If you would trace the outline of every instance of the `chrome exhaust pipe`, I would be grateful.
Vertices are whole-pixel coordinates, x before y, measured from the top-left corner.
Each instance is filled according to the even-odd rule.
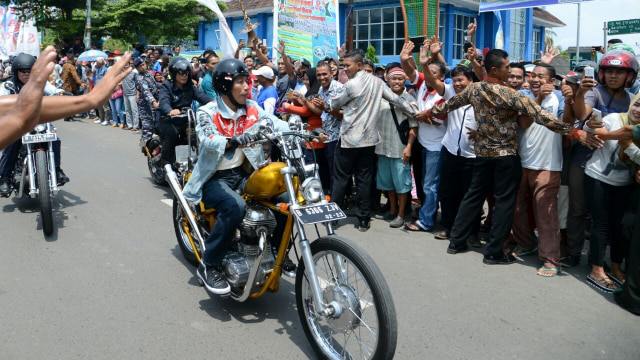
[[[200,244],[201,248],[204,253],[205,247],[204,240],[200,231],[197,223],[186,198],[182,195],[182,189],[178,181],[177,174],[173,170],[170,164],[168,164],[164,167],[166,175],[166,178],[175,196],[178,200],[179,204],[186,215],[191,228],[197,239],[196,239]]]

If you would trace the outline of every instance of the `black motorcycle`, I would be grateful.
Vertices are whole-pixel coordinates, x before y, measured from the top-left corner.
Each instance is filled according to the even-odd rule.
[[[173,158],[171,164],[175,164],[175,157],[186,156],[186,154],[178,154],[181,152],[196,146],[197,142],[195,131],[195,114],[191,108],[183,108],[179,115],[170,116],[166,116],[160,119],[160,122],[170,122],[179,129],[185,129],[184,134],[180,135],[176,144]],[[147,157],[147,161],[149,172],[154,183],[161,185],[167,185],[166,174],[164,167],[165,164],[161,161],[163,150],[163,139],[161,134],[156,127],[151,138],[147,141],[144,152]]]

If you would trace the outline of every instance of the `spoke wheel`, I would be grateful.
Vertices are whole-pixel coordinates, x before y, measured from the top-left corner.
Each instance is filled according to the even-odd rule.
[[[296,298],[299,315],[305,334],[319,357],[327,359],[392,359],[395,352],[397,337],[397,321],[393,301],[388,287],[380,271],[371,258],[360,248],[348,240],[338,237],[325,237],[312,242],[311,248],[315,269],[324,303],[337,305],[335,315],[327,316],[316,313],[310,284],[304,261],[300,261],[296,279]]]
[[[40,206],[41,217],[43,233],[46,235],[52,234],[54,228],[52,211],[53,205],[53,200],[51,195],[51,191],[49,177],[50,177],[47,158],[47,152],[43,150],[35,152],[36,171],[36,175],[38,190],[38,195]]]
[[[173,221],[175,233],[181,251],[186,260],[195,266],[198,266],[199,262],[195,252],[196,250],[201,257],[202,252],[199,244],[194,235],[190,234],[194,241],[196,247],[195,251],[184,228],[185,224],[188,230],[192,229],[186,218],[177,198],[174,196],[173,203]]]
[[[167,185],[167,183],[165,177],[165,173],[164,169],[160,166],[154,163],[153,162],[151,158],[147,157],[148,167],[150,175],[154,183],[160,185]]]

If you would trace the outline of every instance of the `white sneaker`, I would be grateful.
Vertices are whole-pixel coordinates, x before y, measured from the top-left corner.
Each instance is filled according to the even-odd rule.
[[[101,125],[106,126],[110,125],[109,124],[109,121],[105,121],[101,123]]]
[[[97,120],[95,120],[94,123],[96,124],[100,124],[101,122],[101,120],[99,119]]]

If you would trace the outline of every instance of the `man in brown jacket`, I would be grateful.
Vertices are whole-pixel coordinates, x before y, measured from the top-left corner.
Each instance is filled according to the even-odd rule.
[[[72,51],[67,54],[67,59],[65,63],[62,68],[61,78],[64,83],[62,89],[75,95],[79,94],[79,90],[84,84],[76,71],[75,60],[75,55]],[[63,119],[66,121],[73,121],[73,117]]]

